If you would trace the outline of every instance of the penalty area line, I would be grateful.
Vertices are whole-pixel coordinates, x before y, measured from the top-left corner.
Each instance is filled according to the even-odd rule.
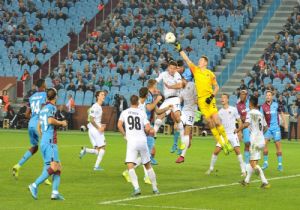
[[[162,193],[157,195],[148,195],[135,197],[131,197],[122,199],[112,200],[107,201],[99,202],[100,205],[107,205],[125,202],[128,201],[140,200],[143,199],[152,198],[164,196],[180,194],[192,192],[207,190],[212,189],[228,187],[238,185],[240,185],[240,183],[236,182],[228,184],[222,184],[209,186],[197,188],[190,189],[177,191],[171,192]],[[296,175],[283,176],[270,178],[268,179],[269,181],[274,180],[288,179],[293,178],[300,177],[300,174],[294,174]],[[260,180],[253,180],[252,183],[255,182],[260,182]]]

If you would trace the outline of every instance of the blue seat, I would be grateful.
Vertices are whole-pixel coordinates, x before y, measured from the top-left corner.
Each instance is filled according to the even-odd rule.
[[[85,106],[91,106],[91,105],[93,101],[93,96],[94,96],[93,92],[88,90],[88,91],[85,92],[83,104]]]
[[[58,98],[56,103],[58,104],[56,105],[61,105],[65,104],[66,99],[66,95],[67,91],[64,89],[59,89],[58,92]]]
[[[80,105],[80,107],[83,103],[84,96],[84,92],[82,91],[76,91],[75,96],[75,103],[76,105]]]

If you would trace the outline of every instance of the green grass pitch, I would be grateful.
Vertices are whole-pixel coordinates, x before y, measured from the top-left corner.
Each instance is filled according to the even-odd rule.
[[[50,200],[51,187],[44,185],[39,186],[38,200],[32,200],[27,186],[31,183],[40,175],[42,167],[42,160],[40,151],[21,168],[18,181],[11,176],[11,168],[22,156],[29,146],[27,131],[19,131],[0,130],[0,210],[21,209],[47,209],[51,210],[68,209],[76,210],[83,209],[208,209],[229,210],[242,209],[269,210],[280,209],[284,210],[291,209],[299,209],[300,201],[299,197],[300,193],[300,143],[283,141],[283,160],[284,172],[278,172],[274,145],[270,144],[270,157],[269,168],[264,172],[272,185],[271,189],[264,190],[259,188],[261,182],[255,181],[245,188],[236,183],[241,180],[239,167],[235,153],[228,156],[220,154],[216,165],[218,172],[208,176],[204,173],[208,169],[211,156],[215,144],[211,137],[203,138],[198,137],[193,139],[192,147],[188,150],[185,163],[179,165],[175,163],[176,155],[169,152],[173,141],[171,136],[159,136],[156,143],[158,165],[154,166],[161,194],[153,197],[151,186],[143,183],[143,171],[141,167],[137,169],[142,196],[133,200],[129,199],[132,192],[132,186],[124,180],[121,174],[125,167],[124,163],[125,153],[125,142],[118,133],[106,133],[107,145],[106,153],[101,165],[106,170],[94,173],[93,166],[97,156],[87,155],[80,161],[78,154],[82,145],[90,146],[87,133],[73,132],[59,132],[58,137],[59,152],[63,167],[60,189],[66,200],[61,202]],[[254,175],[251,180],[259,179]]]

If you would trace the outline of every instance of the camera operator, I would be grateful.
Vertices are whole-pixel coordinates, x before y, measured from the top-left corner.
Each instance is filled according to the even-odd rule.
[[[117,124],[120,114],[122,111],[127,109],[128,108],[128,104],[125,98],[124,97],[124,96],[117,94],[115,94],[114,99],[114,107],[115,107],[117,111],[117,115],[115,116],[117,116],[116,120],[115,129],[116,129]]]
[[[55,114],[55,118],[60,121],[62,121],[66,120],[67,114],[67,112],[65,110],[63,105],[60,105],[58,108],[56,113]],[[60,129],[62,130],[66,130],[66,127],[62,127],[61,125]]]

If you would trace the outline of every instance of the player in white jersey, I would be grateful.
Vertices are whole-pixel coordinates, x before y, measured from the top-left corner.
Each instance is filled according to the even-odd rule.
[[[101,106],[105,99],[105,92],[103,91],[97,91],[95,96],[96,98],[96,103],[90,108],[89,113],[89,117],[90,121],[88,125],[88,132],[91,143],[93,147],[94,148],[90,148],[82,147],[82,148],[80,152],[80,159],[87,153],[91,154],[95,154],[97,157],[96,162],[94,166],[94,171],[100,171],[104,169],[100,167],[100,164],[102,160],[105,153],[105,148],[106,144],[105,140],[104,131],[106,127],[106,125],[101,123],[102,116],[103,112]]]
[[[238,123],[241,127],[241,120],[237,110],[234,106],[229,106],[228,100],[229,102],[229,95],[227,94],[222,94],[221,99],[221,101],[223,106],[224,107],[219,110],[218,114],[222,123],[224,126],[229,142],[234,149],[238,159],[241,171],[241,176],[246,176],[245,166],[244,163],[243,158],[240,152],[240,145],[237,133],[236,132],[236,121],[238,121]],[[210,166],[206,173],[207,175],[211,174],[214,168],[215,162],[216,164],[218,154],[222,151],[222,147],[218,142],[214,151],[212,155]]]
[[[249,127],[250,133],[250,164],[247,164],[246,167],[247,175],[245,179],[240,182],[243,186],[247,186],[249,184],[251,176],[252,176],[253,172],[255,172],[260,175],[260,176],[262,183],[261,188],[270,188],[270,185],[264,175],[262,168],[258,165],[258,161],[261,157],[261,153],[265,146],[264,133],[267,129],[267,124],[263,115],[258,109],[258,98],[254,96],[252,96],[251,95],[249,107],[250,105],[250,110],[247,114],[246,120],[244,124],[239,128],[235,131],[238,132],[244,128],[245,128]]]
[[[186,152],[189,147],[190,143],[190,136],[191,129],[194,123],[195,112],[197,109],[197,95],[194,82],[190,82],[188,81],[184,78],[182,78],[183,89],[181,90],[180,94],[180,98],[184,105],[183,106],[181,114],[181,120],[184,126],[184,131],[183,138],[181,138],[181,153],[179,157],[177,158],[176,163],[183,163]]]
[[[130,99],[131,107],[123,111],[120,116],[118,123],[118,128],[121,133],[127,141],[127,147],[125,163],[127,164],[129,174],[131,182],[134,188],[133,196],[137,196],[141,194],[141,191],[139,186],[138,179],[134,167],[139,156],[141,157],[141,162],[145,167],[152,184],[153,194],[160,194],[157,187],[156,176],[150,162],[150,155],[147,144],[147,138],[146,133],[148,134],[150,131],[150,124],[147,118],[146,113],[138,108],[139,103],[139,99],[137,95],[132,95]],[[126,126],[124,131],[123,124]]]
[[[164,72],[162,72],[156,80],[158,83],[162,81],[164,85],[163,86],[163,92],[165,99],[161,106],[160,105],[160,109],[162,109],[169,106],[169,105],[173,105],[173,106],[172,110],[160,115],[158,115],[156,120],[155,121],[154,127],[155,133],[157,132],[162,123],[162,118],[163,120],[166,115],[170,115],[171,111],[174,113],[174,120],[178,125],[178,129],[180,130],[181,134],[181,138],[183,138],[183,130],[184,132],[183,124],[181,121],[180,100],[179,96],[180,92],[180,90],[183,86],[182,85],[182,80],[180,75],[177,71],[177,62],[173,60],[170,60],[168,66],[168,70]]]

